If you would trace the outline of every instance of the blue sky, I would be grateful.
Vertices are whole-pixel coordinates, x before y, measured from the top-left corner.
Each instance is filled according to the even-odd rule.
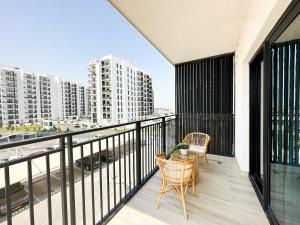
[[[24,67],[36,72],[45,72],[53,75],[57,75],[87,84],[87,65],[88,61],[108,54],[113,54],[121,58],[129,60],[139,67],[143,69],[153,77],[153,83],[155,98],[155,107],[170,107],[174,106],[174,67],[125,19],[108,3],[104,0],[24,0],[2,0],[0,5],[2,9],[0,15],[1,38],[0,45],[0,64]]]

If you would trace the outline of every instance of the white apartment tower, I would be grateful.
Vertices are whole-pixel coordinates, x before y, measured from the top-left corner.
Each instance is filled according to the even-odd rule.
[[[78,99],[79,95],[78,88],[78,84],[68,81],[61,81],[61,85],[62,105],[62,119],[77,119],[79,115],[78,108]]]
[[[0,74],[0,126],[12,126],[16,125],[20,123],[19,117],[18,96],[18,82],[16,70],[15,68],[3,67],[1,67]]]
[[[0,126],[16,126],[16,125],[40,123],[45,120],[54,120],[77,119],[87,117],[88,109],[88,93],[86,87],[75,82],[67,81],[59,77],[56,77],[46,74],[35,73],[27,70],[8,66],[0,66]]]
[[[111,55],[100,58],[100,59],[91,61],[88,66],[89,86],[90,90],[91,112],[91,118],[92,122],[102,125],[115,124],[129,121],[133,121],[142,117],[150,115],[153,113],[153,100],[152,81],[150,77],[139,70],[132,64],[126,61]],[[146,104],[147,107],[138,107],[138,89],[139,85],[147,85],[148,92],[145,99],[143,96],[141,104]],[[143,78],[140,84],[138,82],[138,71],[143,74]],[[142,87],[140,93],[144,95],[143,89]],[[143,82],[147,79],[147,83]]]
[[[152,78],[147,74],[142,71],[138,70],[140,71],[137,71],[137,101],[138,107],[137,109],[138,113],[138,117],[149,116],[147,115],[152,115],[154,111],[154,104],[153,100],[154,98],[153,93],[152,82]]]

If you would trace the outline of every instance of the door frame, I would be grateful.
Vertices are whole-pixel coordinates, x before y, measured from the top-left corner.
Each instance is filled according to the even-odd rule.
[[[263,116],[261,116],[262,105],[261,104],[261,95],[265,93],[261,92],[262,88],[261,83],[262,85],[261,64],[264,59],[263,50],[260,50],[259,52],[251,62],[249,66],[250,70],[249,105],[249,130],[250,128],[249,137],[249,145],[250,143],[249,152],[249,177],[261,202],[263,201],[263,180],[258,173],[262,170],[261,165],[260,156],[261,158],[261,124],[263,121]]]
[[[271,47],[274,42],[278,38],[300,13],[300,0],[293,0],[287,8],[266,38],[251,60],[249,64],[250,65],[257,55],[263,52],[264,70],[264,109],[263,118],[262,120],[264,129],[263,140],[263,150],[264,148],[263,163],[264,163],[263,168],[264,173],[263,176],[263,194],[261,195],[250,173],[249,172],[249,177],[251,182],[263,208],[265,211],[271,224],[276,225],[280,225],[274,214],[270,205],[270,163],[272,151],[272,83],[271,52]],[[251,149],[251,143],[249,143],[249,149]],[[251,163],[249,160],[249,167]]]

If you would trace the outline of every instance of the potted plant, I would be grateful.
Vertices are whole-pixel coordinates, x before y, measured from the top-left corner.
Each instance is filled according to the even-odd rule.
[[[187,149],[189,149],[189,145],[188,144],[180,143],[179,144],[172,146],[171,154],[177,151],[180,151],[181,154],[186,155],[187,153]]]

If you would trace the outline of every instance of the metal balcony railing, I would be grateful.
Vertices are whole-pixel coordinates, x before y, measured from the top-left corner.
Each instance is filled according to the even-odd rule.
[[[12,197],[11,181],[14,173],[14,166],[25,165],[27,172],[25,179],[28,187],[28,224],[36,224],[38,214],[33,211],[37,210],[41,203],[34,205],[34,176],[33,167],[35,160],[42,160],[45,169],[44,173],[46,194],[45,202],[48,224],[85,224],[90,221],[94,224],[102,224],[112,217],[142,186],[157,170],[155,155],[168,149],[175,143],[175,116],[166,116],[109,126],[33,139],[0,145],[0,150],[46,142],[57,140],[60,145],[52,150],[43,151],[8,161],[0,163],[0,171],[4,172],[5,194],[5,204],[0,207],[5,210],[6,222],[10,225],[14,219],[13,212],[16,205]],[[60,175],[60,184],[59,207],[54,202],[58,198],[52,192],[51,176],[55,171],[52,164],[56,164]],[[120,132],[104,136],[95,136],[91,139],[79,142],[74,142],[74,136],[92,134],[101,131],[121,128],[125,128]],[[75,179],[75,169],[80,171],[79,179]],[[57,211],[60,206],[60,217],[52,213]],[[56,155],[59,159],[50,161]]]

